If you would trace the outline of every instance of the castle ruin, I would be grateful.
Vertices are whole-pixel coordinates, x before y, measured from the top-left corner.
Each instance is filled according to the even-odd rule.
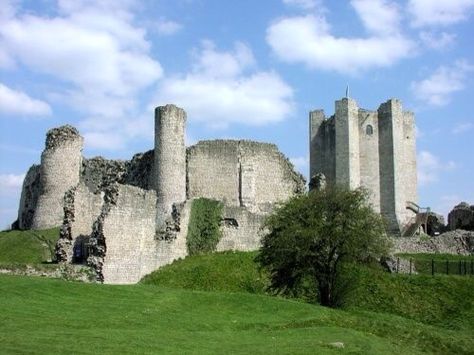
[[[275,145],[244,140],[223,140],[201,141],[189,147],[185,146],[186,111],[173,105],[165,105],[155,109],[155,144],[153,150],[137,154],[129,161],[109,160],[99,157],[87,159],[82,156],[83,139],[75,128],[67,125],[48,131],[40,165],[32,165],[24,180],[17,223],[19,229],[43,229],[61,226],[60,238],[56,246],[56,258],[63,263],[86,262],[94,271],[98,281],[106,283],[136,283],[145,275],[188,254],[186,239],[192,201],[198,197],[221,201],[224,206],[221,227],[222,236],[216,250],[257,250],[260,244],[263,221],[276,205],[305,190],[305,180]],[[389,100],[374,111],[361,110],[353,99],[344,98],[336,102],[336,114],[326,119],[323,110],[310,111],[310,176],[315,178],[310,187],[320,188],[336,184],[350,188],[367,187],[373,208],[387,219],[389,232],[396,235],[405,235],[419,227],[421,214],[417,205],[417,187],[414,118],[412,113],[403,110],[399,100]]]
[[[222,201],[223,205],[222,235],[216,250],[256,250],[259,246],[263,220],[276,204],[304,191],[305,181],[301,174],[297,173],[287,158],[272,144],[241,140],[225,140],[203,141],[187,148],[184,141],[186,120],[186,111],[173,105],[166,105],[155,109],[155,146],[153,150],[135,155],[130,161],[108,160],[99,157],[87,159],[82,156],[83,139],[74,127],[64,126],[48,131],[40,165],[30,167],[24,181],[17,224],[20,229],[43,229],[61,226],[60,238],[56,247],[56,257],[60,263],[86,262],[95,271],[98,281],[109,283],[136,283],[145,275],[174,260],[188,256],[186,238],[192,200],[200,197]]]

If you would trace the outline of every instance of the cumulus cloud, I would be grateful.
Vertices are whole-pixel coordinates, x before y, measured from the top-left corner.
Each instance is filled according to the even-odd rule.
[[[385,33],[375,34],[366,38],[354,38],[338,37],[332,34],[329,24],[323,16],[308,15],[304,16],[289,17],[280,19],[271,24],[267,30],[266,39],[272,49],[279,59],[289,63],[302,63],[311,69],[320,69],[352,74],[375,67],[387,67],[406,57],[410,56],[413,49],[413,42],[395,31],[391,26],[387,26]],[[372,22],[367,19],[368,13],[366,17],[366,26],[372,30],[382,25],[380,23]],[[395,19],[392,24],[396,23]]]
[[[56,80],[54,89],[47,96],[72,106],[86,118],[80,125],[91,129],[84,134],[95,137],[105,133],[100,128],[119,132],[123,140],[129,136],[123,128],[125,122],[137,118],[137,103],[140,92],[156,82],[163,76],[163,70],[159,62],[150,56],[151,43],[146,39],[146,30],[135,23],[134,9],[141,4],[134,0],[109,1],[105,0],[58,0],[56,15],[52,16],[24,13],[19,9],[8,11],[9,15],[2,23],[0,30],[0,65],[13,66],[7,62],[13,60],[34,72],[47,75]],[[2,57],[2,53],[8,53],[8,57]],[[99,141],[90,138],[90,142]]]
[[[440,174],[454,169],[456,165],[453,161],[443,162],[437,157],[428,151],[420,151],[417,158],[418,166],[418,181],[421,186],[426,185],[438,181]]]
[[[435,26],[445,26],[454,24],[466,20],[472,13],[474,9],[474,0],[435,0],[410,0],[408,3],[408,11],[412,19],[412,24],[414,27]]]
[[[449,103],[451,99],[451,95],[455,92],[462,90],[464,88],[467,74],[474,70],[474,67],[465,60],[458,60],[451,66],[440,66],[428,77],[420,81],[415,81],[411,83],[411,89],[417,99],[433,106],[443,106]]]
[[[399,8],[395,3],[384,0],[352,0],[351,3],[367,30],[373,33],[387,35],[398,33],[401,19]]]
[[[247,45],[238,42],[231,51],[218,51],[212,42],[204,41],[199,49],[194,52],[194,64],[189,73],[165,79],[160,86],[153,103],[158,104],[174,103],[186,109],[190,120],[202,122],[212,128],[225,128],[234,123],[239,123],[256,126],[281,121],[289,115],[293,105],[292,101],[293,91],[276,73],[269,71],[257,71],[254,57],[252,51]]]
[[[51,108],[48,103],[41,100],[35,99],[20,91],[14,90],[0,83],[0,114],[10,115],[31,116],[43,116],[51,114]]]

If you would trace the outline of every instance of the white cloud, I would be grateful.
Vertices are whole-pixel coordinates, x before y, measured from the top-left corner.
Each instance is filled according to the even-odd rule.
[[[463,123],[459,124],[452,129],[452,133],[455,134],[459,134],[464,133],[470,131],[474,129],[474,123],[468,122],[467,123]]]
[[[362,21],[367,30],[375,34],[389,35],[398,33],[401,19],[399,8],[395,3],[384,0],[352,0],[351,4]]]
[[[175,34],[181,30],[183,26],[181,24],[174,21],[168,20],[161,18],[155,23],[151,26],[155,29],[158,34],[163,35],[171,35]]]
[[[51,108],[48,103],[30,97],[26,94],[20,91],[14,90],[0,83],[0,114],[28,116],[43,116],[51,114]]]
[[[422,42],[426,47],[437,50],[442,50],[453,45],[456,39],[456,35],[451,33],[444,32],[438,33],[427,31],[422,31],[419,35]]]
[[[129,136],[123,129],[124,121],[132,121],[141,114],[137,112],[137,103],[140,92],[156,82],[163,76],[161,64],[150,56],[151,43],[146,39],[146,29],[135,24],[134,11],[142,4],[134,0],[109,1],[105,0],[59,0],[55,16],[45,16],[26,14],[17,9],[16,14],[3,21],[0,30],[0,65],[13,67],[8,61],[12,59],[34,72],[48,75],[56,80],[53,85],[57,85],[48,93],[49,98],[69,105],[84,115],[85,119],[79,126],[87,127],[86,135],[93,137],[109,134],[122,137],[123,141],[119,144],[116,138],[107,140],[115,147],[121,146]],[[8,53],[4,60],[1,53]],[[88,139],[93,142],[98,140]]]
[[[411,89],[416,98],[430,105],[437,106],[444,106],[450,102],[452,94],[463,89],[467,74],[474,70],[474,66],[463,60],[458,60],[451,66],[441,66],[436,69],[434,73],[427,78],[420,81],[415,81],[411,83]]]
[[[284,5],[293,6],[306,10],[308,10],[313,9],[319,6],[321,6],[321,0],[283,0]]]
[[[291,63],[302,63],[312,69],[332,70],[342,73],[354,74],[360,71],[375,67],[389,67],[398,61],[411,55],[413,50],[413,42],[397,33],[382,36],[376,35],[365,38],[353,38],[337,37],[331,34],[330,27],[324,17],[311,15],[306,16],[290,17],[277,20],[268,28],[266,37],[267,41],[275,53],[281,60]]]
[[[12,174],[0,174],[0,195],[4,196],[8,195],[17,194],[21,188],[24,180],[25,174],[18,174],[20,175]]]
[[[428,151],[420,151],[417,156],[418,174],[418,181],[421,186],[427,185],[434,182],[438,181],[439,175],[445,172],[453,170],[457,166],[453,161],[443,162],[437,157]]]
[[[262,125],[280,121],[286,118],[292,110],[292,104],[293,91],[275,72],[255,71],[255,60],[249,47],[241,43],[236,43],[233,50],[228,52],[217,51],[212,42],[205,41],[200,49],[194,52],[194,64],[191,71],[187,74],[168,78],[161,83],[153,103],[160,105],[173,102],[187,111],[189,120],[200,121],[213,128],[226,128],[229,124],[238,123],[249,125]]]
[[[408,4],[408,11],[412,18],[412,24],[414,27],[435,26],[445,26],[457,23],[466,20],[474,10],[474,0],[410,0]]]

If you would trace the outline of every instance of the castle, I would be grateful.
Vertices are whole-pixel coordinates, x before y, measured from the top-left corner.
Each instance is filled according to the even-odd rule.
[[[197,198],[206,198],[221,201],[224,206],[221,227],[222,236],[217,245],[217,250],[256,250],[259,246],[263,221],[276,205],[305,190],[305,180],[275,145],[244,140],[224,140],[202,141],[187,148],[184,141],[186,120],[186,111],[173,105],[159,106],[155,111],[155,144],[153,150],[137,154],[129,161],[109,160],[99,157],[87,159],[82,156],[83,139],[75,128],[67,125],[48,131],[40,165],[33,165],[28,171],[24,181],[16,226],[21,229],[42,229],[61,226],[60,238],[56,246],[56,257],[60,263],[86,262],[94,271],[98,281],[108,283],[136,283],[145,275],[174,260],[188,255],[186,239],[192,201]],[[363,185],[370,190],[373,207],[388,219],[390,230],[399,236],[410,222],[410,210],[406,209],[407,202],[416,203],[416,164],[413,114],[402,111],[400,101],[390,100],[374,112],[359,109],[353,99],[345,98],[336,102],[336,114],[326,120],[322,111],[310,112],[310,176],[324,176],[328,184],[341,184],[353,189]]]

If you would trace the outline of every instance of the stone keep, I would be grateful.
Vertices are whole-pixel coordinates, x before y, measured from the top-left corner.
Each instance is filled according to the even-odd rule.
[[[145,275],[188,254],[186,242],[187,231],[193,199],[203,197],[222,201],[224,205],[221,227],[222,237],[217,246],[217,250],[254,250],[258,248],[262,234],[261,226],[266,216],[277,204],[305,190],[304,179],[275,145],[243,140],[225,140],[203,141],[187,148],[184,141],[186,118],[186,111],[173,105],[165,105],[155,109],[155,145],[153,150],[137,154],[129,161],[109,160],[99,157],[84,159],[81,154],[83,140],[75,128],[66,126],[53,129],[48,132],[41,163],[30,168],[24,182],[17,223],[21,229],[61,226],[60,237],[55,249],[58,262],[66,263],[88,263],[99,282],[120,284],[137,282]]]
[[[417,203],[417,190],[415,128],[413,112],[403,111],[400,100],[392,99],[380,105],[377,111],[370,111],[359,108],[355,100],[347,97],[335,102],[335,114],[327,119],[322,110],[316,110],[309,113],[310,147],[310,177],[323,173],[329,185],[335,184],[352,189],[362,186],[370,191],[370,201],[375,211],[381,213],[388,223],[388,231],[399,236],[413,216],[413,212],[407,209],[407,202]]]

